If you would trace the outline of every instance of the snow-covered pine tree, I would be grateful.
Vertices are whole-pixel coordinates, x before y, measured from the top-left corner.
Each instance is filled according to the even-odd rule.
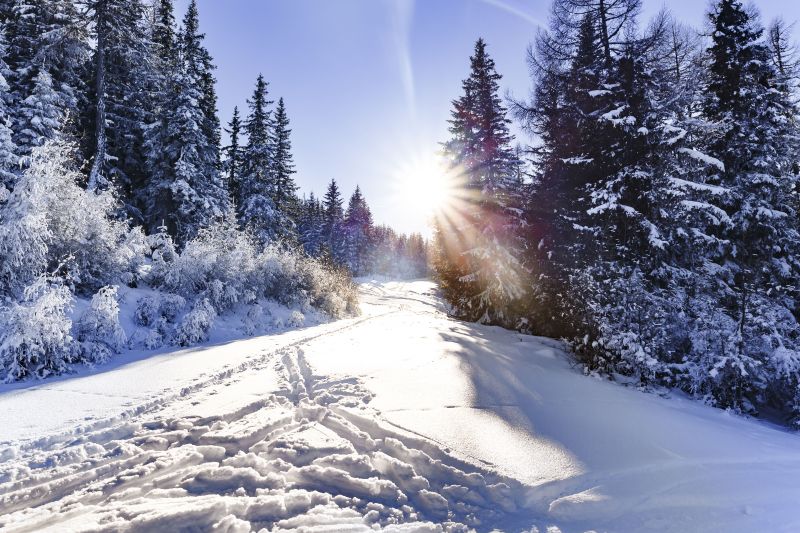
[[[470,61],[471,74],[462,84],[464,94],[454,102],[450,127],[451,139],[442,145],[448,165],[461,177],[465,204],[454,221],[440,220],[437,235],[439,249],[437,271],[444,292],[458,315],[468,319],[514,326],[517,320],[510,311],[511,305],[520,300],[525,293],[524,268],[521,262],[521,229],[524,224],[521,216],[518,184],[515,178],[517,167],[505,109],[498,94],[500,75],[496,72],[494,61],[487,55],[485,42],[479,38]]]
[[[209,116],[210,111],[207,90],[210,65],[208,52],[202,44],[203,35],[198,32],[198,14],[196,2],[192,1],[189,5],[177,43],[177,64],[175,73],[172,79],[174,92],[171,102],[166,102],[166,146],[164,147],[171,173],[167,176],[153,175],[148,192],[155,203],[150,210],[150,223],[153,228],[165,224],[178,243],[183,244],[193,237],[199,230],[222,218],[227,210],[229,199],[219,168],[219,155],[218,134],[212,135],[211,129],[216,120]]]
[[[151,37],[149,60],[151,66],[147,97],[149,104],[145,107],[149,110],[144,131],[144,143],[146,182],[136,195],[137,205],[142,206],[146,226],[153,234],[163,228],[174,209],[170,185],[172,177],[172,161],[167,149],[169,140],[168,133],[170,113],[174,106],[177,87],[174,81],[178,71],[178,44],[176,38],[174,11],[172,0],[160,0],[153,5],[150,33]],[[174,226],[171,231],[174,236]]]
[[[13,138],[21,156],[28,156],[33,148],[53,138],[67,116],[74,113],[79,103],[83,101],[83,84],[81,79],[88,50],[87,40],[74,3],[69,0],[18,0],[13,5],[6,30],[8,43],[6,62],[10,70],[8,95],[12,103],[12,120]]]
[[[268,84],[260,74],[257,79],[253,95],[248,102],[250,112],[245,122],[244,127],[248,141],[242,152],[242,162],[236,204],[241,225],[248,229],[261,244],[285,238],[292,234],[293,223],[276,205],[273,198],[276,190],[272,166],[274,157],[274,145],[272,141],[273,121],[269,107],[273,102],[268,100]]]
[[[240,173],[242,162],[242,147],[240,143],[240,138],[242,125],[238,107],[239,106],[235,106],[231,120],[228,125],[226,132],[229,136],[229,144],[224,149],[225,158],[224,163],[224,170],[226,177],[229,194],[232,199],[239,199],[239,185]]]
[[[91,19],[96,45],[93,51],[91,78],[88,84],[92,87],[87,108],[85,141],[91,162],[87,184],[89,190],[114,186],[130,217],[137,222],[143,222],[143,214],[135,196],[145,185],[144,129],[148,118],[146,114],[148,99],[153,74],[149,55],[152,47],[145,21],[145,7],[140,0],[91,0],[86,7]]]
[[[283,97],[280,97],[274,115],[274,125],[271,135],[273,157],[272,158],[272,178],[274,182],[273,200],[277,208],[292,220],[296,219],[298,206],[297,186],[292,176],[295,172],[291,148],[291,131]]]
[[[299,240],[302,245],[305,252],[312,257],[318,257],[324,252],[324,212],[322,204],[312,191],[307,198],[301,200],[301,211],[298,223]]]
[[[731,192],[724,207],[731,221],[723,236],[731,243],[716,275],[723,288],[719,303],[733,319],[735,327],[731,332],[731,349],[709,360],[703,387],[720,406],[750,411],[769,400],[771,380],[781,374],[791,383],[796,383],[800,374],[800,364],[785,368],[788,360],[798,361],[800,328],[797,322],[798,287],[796,281],[800,272],[799,236],[793,195],[797,186],[796,166],[798,138],[795,111],[785,91],[779,90],[780,78],[771,63],[769,49],[761,39],[762,30],[738,0],[720,0],[709,15],[713,30],[705,113],[708,119],[719,126],[708,149],[723,165],[719,174],[720,184]],[[778,401],[788,401],[783,395],[778,395]]]
[[[322,202],[323,210],[322,236],[325,250],[336,263],[344,264],[345,260],[344,234],[342,226],[344,218],[343,201],[337,182],[333,178],[328,186]]]
[[[372,214],[362,194],[359,186],[357,186],[348,203],[343,222],[344,244],[344,254],[347,266],[354,275],[362,275],[367,273],[368,254],[371,243],[373,224]]]
[[[16,181],[19,164],[18,149],[12,138],[11,122],[14,102],[11,97],[8,80],[11,76],[11,72],[5,60],[7,51],[6,40],[6,25],[0,22],[0,204],[4,202]]]

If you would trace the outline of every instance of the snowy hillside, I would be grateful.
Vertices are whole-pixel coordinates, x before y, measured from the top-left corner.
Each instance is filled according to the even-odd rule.
[[[9,531],[258,530],[366,531],[380,527],[390,531],[488,530],[527,531],[796,531],[800,526],[800,440],[794,434],[681,399],[665,399],[580,374],[554,341],[451,320],[444,314],[431,282],[363,282],[362,316],[280,334],[166,353],[143,359],[129,358],[91,374],[9,386],[0,389],[0,529]]]

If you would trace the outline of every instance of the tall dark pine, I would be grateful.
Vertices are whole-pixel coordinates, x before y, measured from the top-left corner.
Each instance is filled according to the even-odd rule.
[[[293,220],[297,216],[298,200],[296,192],[298,188],[292,176],[295,172],[291,149],[291,145],[289,121],[283,98],[280,98],[276,107],[274,117],[274,127],[272,133],[272,179],[274,183],[273,200],[277,208]]]
[[[138,222],[142,222],[142,215],[135,199],[135,192],[141,189],[145,182],[144,128],[147,118],[145,113],[150,69],[149,61],[150,43],[144,23],[145,6],[138,0],[99,0],[90,3],[96,45],[92,62],[91,79],[88,84],[91,88],[84,140],[91,164],[87,185],[90,190],[115,185],[131,216]]]
[[[479,38],[470,61],[471,73],[462,85],[464,94],[454,102],[450,127],[451,139],[443,145],[443,152],[453,172],[460,176],[464,206],[460,206],[458,216],[451,219],[440,219],[437,231],[439,250],[437,271],[445,293],[460,316],[481,322],[513,325],[514,319],[508,308],[525,294],[519,230],[523,224],[518,211],[519,193],[516,180],[517,164],[512,145],[513,138],[509,132],[505,109],[499,95],[499,81],[501,77],[496,71],[494,61],[487,55],[485,42]]]
[[[370,249],[373,226],[372,214],[361,191],[359,186],[357,186],[348,203],[343,222],[344,244],[344,255],[348,266],[355,275],[362,275],[367,273],[368,263],[368,253]]]
[[[82,78],[88,53],[85,25],[79,18],[75,3],[68,0],[53,0],[48,2],[38,1],[15,2],[10,8],[6,6],[7,53],[5,59],[9,69],[9,90],[7,96],[11,102],[13,138],[24,163],[33,148],[41,145],[61,130],[67,115],[82,105],[85,94]]]
[[[309,197],[301,200],[301,210],[298,222],[298,228],[299,240],[302,245],[305,252],[314,258],[322,255],[324,248],[324,238],[323,234],[324,226],[324,212],[322,204],[318,198],[311,192]]]
[[[345,261],[344,252],[344,241],[342,228],[342,224],[344,216],[343,205],[343,199],[337,183],[334,179],[332,179],[323,198],[323,237],[325,245],[332,258],[340,263]]]
[[[238,108],[236,105],[231,119],[226,130],[230,139],[229,144],[225,149],[225,171],[227,180],[227,184],[230,196],[234,199],[239,198],[239,183],[242,160],[242,147],[240,143],[240,138],[242,125]]]
[[[161,232],[174,211],[173,197],[170,187],[173,174],[173,160],[168,151],[169,141],[168,126],[174,111],[178,87],[176,83],[179,65],[178,46],[172,0],[159,0],[154,6],[151,49],[149,62],[151,66],[150,78],[148,82],[146,125],[144,135],[144,143],[146,182],[144,186],[134,193],[138,205],[142,206],[145,223],[151,232]]]
[[[250,231],[260,243],[275,241],[291,240],[294,236],[294,222],[274,203],[277,189],[273,171],[274,155],[273,133],[274,127],[272,115],[269,107],[272,102],[268,100],[267,84],[262,75],[258,75],[253,95],[248,102],[250,112],[243,126],[249,140],[243,151],[238,191],[237,206],[240,223]]]
[[[223,218],[228,209],[229,199],[219,168],[219,136],[209,129],[218,119],[209,115],[212,111],[202,104],[211,67],[209,55],[203,44],[203,34],[199,33],[199,25],[196,1],[189,4],[176,44],[177,55],[169,89],[173,91],[172,98],[164,103],[163,112],[165,129],[162,137],[148,146],[153,172],[149,178],[148,194],[149,198],[148,213],[151,230],[155,230],[164,222],[170,233],[175,236],[178,243],[184,243],[196,235],[199,230]],[[158,152],[159,145],[163,146],[163,151]]]
[[[721,235],[730,243],[720,261],[719,281],[726,289],[719,303],[730,312],[732,332],[726,356],[714,361],[715,372],[704,384],[720,405],[747,410],[770,399],[764,392],[765,383],[756,377],[771,369],[786,379],[785,387],[797,382],[800,369],[786,370],[783,352],[800,331],[797,321],[798,288],[796,282],[800,267],[799,235],[793,197],[798,182],[796,171],[798,132],[794,122],[794,110],[784,91],[779,90],[780,79],[770,60],[770,50],[761,40],[762,31],[739,0],[720,0],[709,15],[713,28],[705,114],[718,130],[710,145],[711,153],[724,164],[719,175],[719,184],[730,191],[724,207],[731,220]],[[800,415],[800,405],[795,405],[796,412]]]
[[[7,51],[5,25],[0,22],[0,204],[4,201],[8,193],[12,190],[17,178],[17,170],[19,165],[18,148],[13,140],[11,128],[13,99],[11,97],[8,80],[12,74],[5,60]]]

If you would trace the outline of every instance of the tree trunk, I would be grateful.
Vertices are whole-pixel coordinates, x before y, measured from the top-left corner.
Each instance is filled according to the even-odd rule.
[[[95,86],[96,94],[96,145],[94,158],[87,185],[87,190],[94,190],[98,187],[101,177],[102,168],[106,157],[106,146],[107,142],[106,133],[105,71],[106,25],[105,0],[100,0],[96,5],[97,48],[96,57],[96,82]]]

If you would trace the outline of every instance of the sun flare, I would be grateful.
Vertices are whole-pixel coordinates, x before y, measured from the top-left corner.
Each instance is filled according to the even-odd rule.
[[[397,170],[394,177],[395,196],[409,216],[429,222],[436,216],[451,208],[456,194],[456,184],[452,173],[448,169],[444,161],[436,154],[425,156],[418,156],[411,159]]]

